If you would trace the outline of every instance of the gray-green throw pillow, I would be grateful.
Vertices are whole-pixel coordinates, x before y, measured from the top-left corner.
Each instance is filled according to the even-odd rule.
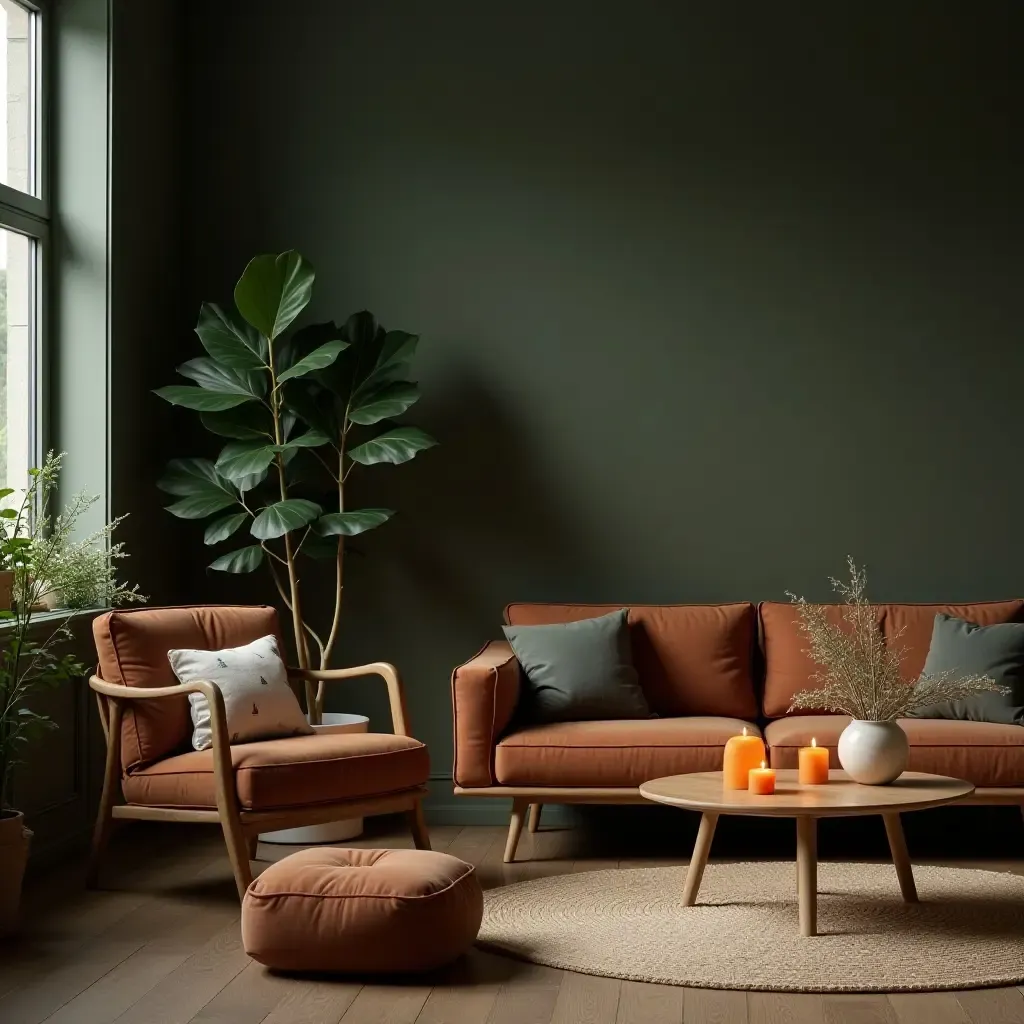
[[[931,644],[922,675],[933,675],[949,670],[968,675],[983,675],[1008,688],[1009,693],[982,692],[961,700],[937,704],[919,710],[912,717],[935,718],[1024,725],[1024,623],[1007,623],[982,626],[942,613],[935,617]]]
[[[650,713],[633,665],[626,610],[620,610],[599,617],[568,623],[504,627],[504,632],[525,674],[526,684],[523,706],[524,718],[540,723],[586,720],[648,718]]]

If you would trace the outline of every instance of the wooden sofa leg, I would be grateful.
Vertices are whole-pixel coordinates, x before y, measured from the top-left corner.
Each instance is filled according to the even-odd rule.
[[[104,775],[100,800],[95,823],[85,884],[90,888],[96,887],[98,883],[100,863],[106,848],[113,825],[112,809],[115,801],[115,794],[120,782],[120,737],[123,709],[120,702],[111,701],[107,726],[107,746]]]
[[[538,803],[532,803],[529,805],[528,826],[529,833],[536,833],[539,828],[542,808],[544,804]]]
[[[527,798],[517,797],[513,800],[508,836],[503,859],[506,864],[514,862],[517,848],[523,827],[524,821],[528,806]]]
[[[421,800],[417,800],[411,809],[407,812],[407,816],[415,847],[419,850],[430,850],[431,846],[429,834],[424,817]]]
[[[234,813],[222,814],[221,824],[236,885],[240,899],[244,896],[247,889],[253,879],[249,856],[249,843],[243,831],[240,819]]]

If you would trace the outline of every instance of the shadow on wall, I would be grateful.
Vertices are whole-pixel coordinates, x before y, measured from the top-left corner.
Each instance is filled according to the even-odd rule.
[[[379,551],[395,561],[413,600],[431,605],[431,615],[450,619],[462,635],[494,636],[503,605],[511,600],[577,598],[594,590],[592,575],[595,562],[571,513],[571,501],[532,444],[529,424],[518,421],[499,395],[467,366],[448,374],[444,388],[422,403],[417,420],[439,440],[441,445],[407,466],[384,470],[367,503],[381,502],[399,510],[391,533],[364,543],[381,546],[366,560],[371,573]],[[360,585],[360,595],[375,591],[377,600],[387,597],[376,587]]]

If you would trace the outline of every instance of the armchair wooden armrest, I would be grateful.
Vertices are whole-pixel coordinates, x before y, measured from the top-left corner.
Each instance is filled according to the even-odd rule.
[[[407,711],[404,690],[398,671],[394,665],[382,661],[363,665],[337,669],[320,670],[289,668],[289,678],[303,681],[309,684],[317,682],[316,691],[312,701],[312,708],[315,708],[316,720],[320,718],[322,711],[325,683],[340,680],[375,675],[383,679],[387,688],[393,728],[395,735],[409,735]]]
[[[210,705],[213,762],[216,803],[220,818],[238,832],[240,839],[239,809],[235,784],[223,694],[218,684],[208,680],[198,680],[168,687],[143,687],[112,684],[93,674],[88,684],[97,694],[101,719],[107,742],[106,758],[101,803],[102,808],[112,806],[121,775],[121,728],[125,701],[170,698],[193,692],[202,693]],[[106,835],[100,833],[102,819],[98,817],[90,879],[95,879],[99,854],[105,844]],[[236,854],[232,851],[233,863]]]

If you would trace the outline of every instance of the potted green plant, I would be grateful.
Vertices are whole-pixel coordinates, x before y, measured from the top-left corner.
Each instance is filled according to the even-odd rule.
[[[211,519],[203,538],[211,547],[231,541],[233,549],[213,559],[210,569],[244,574],[266,565],[290,617],[299,667],[328,667],[339,634],[347,539],[381,526],[395,514],[391,509],[373,507],[349,508],[347,487],[352,472],[381,463],[404,464],[437,442],[418,427],[393,422],[417,401],[421,392],[408,375],[419,338],[404,331],[386,331],[369,312],[356,313],[340,326],[330,321],[289,330],[311,299],[314,269],[299,253],[292,251],[252,258],[234,289],[235,310],[204,303],[195,330],[206,353],[179,366],[177,372],[194,383],[161,387],[156,393],[170,403],[198,412],[204,427],[224,445],[215,459],[187,458],[172,460],[158,486],[177,499],[167,510],[184,519]],[[301,582],[316,563],[332,566],[334,603],[321,623],[306,614]],[[314,722],[320,720],[311,685],[306,686],[307,711]]]
[[[136,588],[116,583],[112,558],[124,556],[118,545],[113,555],[107,542],[119,519],[81,541],[73,539],[82,515],[98,499],[83,493],[74,496],[62,512],[51,518],[49,507],[59,479],[63,455],[49,454],[41,468],[31,468],[27,487],[18,507],[3,511],[4,530],[1,551],[11,567],[13,599],[11,608],[0,610],[0,657],[0,935],[9,934],[15,928],[31,832],[25,828],[23,813],[13,807],[12,785],[15,768],[23,761],[27,745],[42,732],[56,727],[52,720],[30,707],[34,695],[84,674],[84,666],[62,647],[71,637],[70,614],[39,621],[37,609],[45,597],[67,583],[69,552],[81,563],[86,551],[91,551],[91,564],[105,604],[144,600]]]

